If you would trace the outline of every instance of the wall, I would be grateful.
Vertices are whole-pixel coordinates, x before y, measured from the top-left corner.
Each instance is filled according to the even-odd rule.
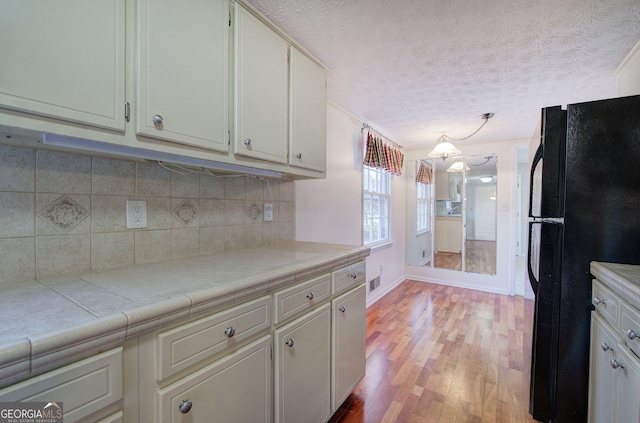
[[[640,41],[639,41],[621,64],[617,71],[617,73],[619,80],[619,95],[621,96],[640,95]]]
[[[335,105],[329,104],[327,112],[327,166],[326,179],[322,180],[295,181],[296,214],[295,231],[297,240],[359,245],[362,243],[362,158],[361,121]],[[391,233],[392,243],[374,250],[367,260],[367,280],[380,276],[380,287],[371,293],[367,286],[367,303],[372,304],[404,279],[405,247],[405,184],[402,176],[392,176],[391,223]]]
[[[210,253],[294,238],[295,198],[293,182],[271,182],[245,177],[220,178],[198,173],[185,174],[172,172],[155,164],[4,145],[0,146],[0,283],[10,283],[28,279],[51,277],[62,274],[75,274],[89,270],[97,271],[129,265]],[[126,199],[146,200],[148,209],[148,229],[126,230]],[[261,213],[263,201],[274,201],[274,222],[262,222],[262,213],[254,219],[250,213],[251,206],[255,205]]]

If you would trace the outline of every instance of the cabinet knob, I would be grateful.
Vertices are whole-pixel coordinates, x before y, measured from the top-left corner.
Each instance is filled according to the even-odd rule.
[[[339,306],[339,311],[344,313],[346,310],[347,309],[343,306],[341,306],[340,308]]]
[[[623,365],[624,364],[619,362],[614,358],[612,358],[610,363],[612,368],[615,369],[619,368],[623,369],[626,367]]]
[[[354,279],[357,279],[357,275],[358,277],[357,273],[354,272],[350,274],[350,277]]]
[[[244,145],[248,147],[250,146],[252,141],[250,140],[252,139],[248,138],[244,140]]]
[[[314,293],[312,292],[310,292],[306,294],[306,297],[311,300],[314,298]]]
[[[191,410],[192,406],[192,402],[187,400],[183,400],[178,404],[181,413],[185,414],[189,412]]]
[[[605,299],[601,299],[598,297],[594,297],[593,302],[595,305],[599,305],[601,304],[605,305],[606,303]]]
[[[290,338],[286,340],[285,343],[289,348],[290,346],[290,348],[294,346],[295,342],[293,338]]]
[[[636,333],[633,329],[628,329],[626,332],[627,337],[631,340],[635,339],[636,338],[640,338],[640,334]]]
[[[298,153],[296,156],[297,159],[302,159],[302,153]]]
[[[236,332],[235,328],[233,327],[226,327],[224,331],[225,335],[229,337],[230,338],[234,336]]]
[[[153,116],[152,121],[154,125],[159,126],[163,125],[163,117],[160,115],[157,114]]]
[[[606,344],[608,343],[602,342],[601,347],[602,350],[605,351],[612,350],[613,352],[613,346]]]

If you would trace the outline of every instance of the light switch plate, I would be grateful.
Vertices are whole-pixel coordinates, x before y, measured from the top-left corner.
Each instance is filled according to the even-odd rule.
[[[143,200],[126,200],[126,207],[127,229],[147,228],[147,201]]]

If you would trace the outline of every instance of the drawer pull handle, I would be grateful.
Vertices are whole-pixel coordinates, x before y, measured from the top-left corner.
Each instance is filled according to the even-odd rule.
[[[624,369],[625,367],[623,364],[614,359],[616,358],[612,358],[610,363],[612,368],[615,369],[619,368]]]
[[[236,332],[235,328],[233,327],[226,327],[224,331],[225,335],[229,337],[230,338],[234,336]]]
[[[312,292],[310,292],[306,294],[306,297],[311,300],[314,299],[314,293]]]
[[[628,329],[626,332],[627,337],[631,340],[635,339],[636,338],[640,338],[640,334],[636,333],[633,329]]]
[[[295,342],[293,338],[290,338],[286,340],[285,343],[289,348],[290,346],[290,348],[294,346]]]
[[[159,126],[163,125],[163,117],[160,115],[157,114],[153,116],[152,121],[155,126]]]
[[[297,159],[302,159],[302,153],[298,153],[296,156]]]
[[[243,143],[244,143],[245,146],[250,147],[252,142],[253,141],[249,138],[248,138],[246,139],[245,139]]]
[[[601,304],[605,305],[606,303],[605,299],[601,299],[597,297],[594,297],[593,302],[596,306],[600,304]]]
[[[345,311],[346,313],[346,308],[344,306],[340,306],[342,307],[339,307],[339,311],[344,313]]]
[[[182,400],[181,402],[180,400],[179,406],[180,412],[184,414],[188,413],[191,410],[192,406],[192,402],[187,400]]]
[[[608,343],[602,342],[601,346],[602,350],[606,352],[606,351],[610,350],[613,351],[613,346],[606,344]]]
[[[350,277],[354,279],[357,279],[357,275],[358,277],[357,273],[354,272],[350,274]]]

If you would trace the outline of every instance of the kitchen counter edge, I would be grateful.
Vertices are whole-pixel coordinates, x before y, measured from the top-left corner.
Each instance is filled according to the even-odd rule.
[[[239,273],[226,284],[203,284],[199,289],[166,297],[156,296],[152,285],[146,287],[154,301],[75,324],[66,324],[53,331],[33,332],[24,336],[0,337],[0,388],[4,387],[123,344],[128,339],[194,318],[201,317],[315,277],[361,261],[370,255],[370,247],[292,241],[255,248],[225,251],[224,256],[249,256],[257,251],[258,255],[267,250],[276,257],[279,252],[300,252],[308,254],[306,259],[268,268],[260,274],[247,270],[253,266],[251,262],[246,262],[247,274]],[[199,261],[203,266],[212,258],[216,258],[216,254],[207,256],[189,257],[190,266],[198,266]],[[118,279],[127,276],[127,268],[99,273],[101,279],[108,278],[110,274],[117,274]],[[72,307],[83,308],[76,298],[70,299],[59,293],[55,293]],[[42,319],[51,319],[43,309]],[[170,266],[172,261],[156,266]],[[40,316],[33,316],[33,321],[37,322]],[[79,277],[67,277],[71,282]],[[4,324],[0,321],[0,330]],[[154,268],[153,264],[146,267]]]

